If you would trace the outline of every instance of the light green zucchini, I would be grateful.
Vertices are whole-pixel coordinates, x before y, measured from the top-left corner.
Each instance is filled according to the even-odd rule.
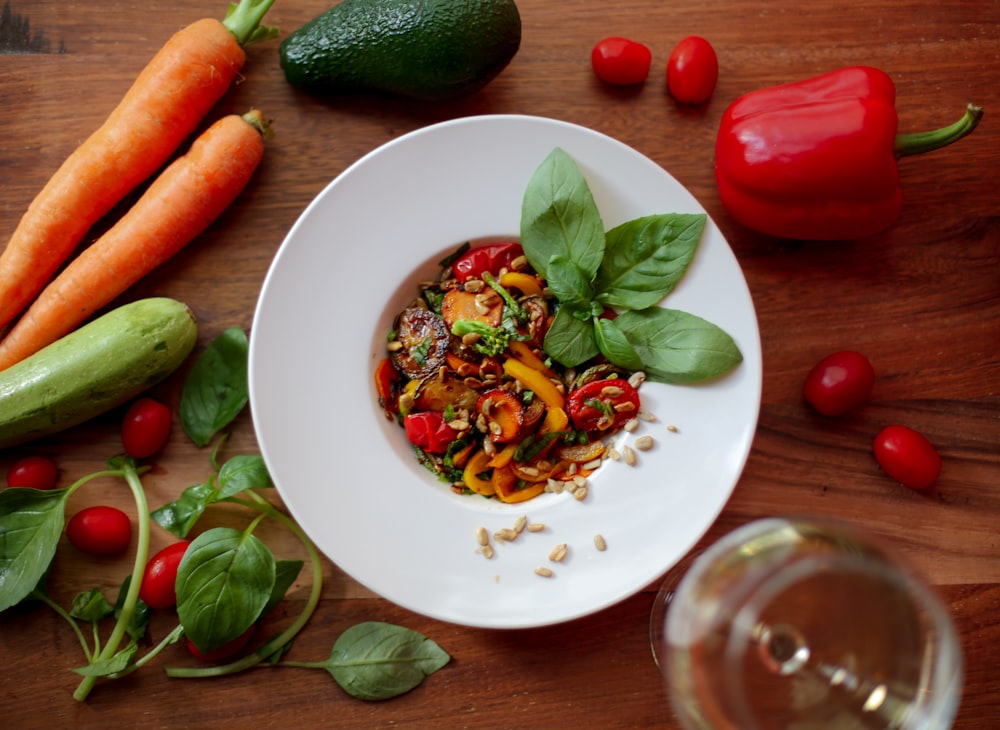
[[[195,317],[185,304],[169,298],[148,298],[129,303],[110,311],[22,361],[0,372],[0,448],[5,448],[70,428],[126,402],[167,377],[181,365],[196,343],[197,327]]]

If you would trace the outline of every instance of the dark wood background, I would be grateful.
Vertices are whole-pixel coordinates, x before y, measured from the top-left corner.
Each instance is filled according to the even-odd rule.
[[[380,144],[421,126],[459,116],[512,112],[561,118],[610,134],[654,159],[687,186],[717,221],[740,260],[755,301],[763,341],[764,381],[759,427],[744,475],[705,543],[756,517],[791,512],[850,518],[893,542],[939,591],[954,614],[965,652],[966,682],[957,728],[994,728],[1000,721],[1000,333],[1000,142],[995,115],[1000,109],[1000,4],[992,0],[942,3],[886,0],[849,6],[798,2],[639,0],[615,6],[593,0],[566,3],[520,0],[524,41],[508,70],[479,94],[457,102],[425,105],[375,98],[317,99],[288,87],[279,68],[276,40],[252,47],[243,77],[212,115],[258,107],[274,120],[275,135],[253,184],[215,226],[122,299],[162,293],[187,302],[200,318],[200,348],[227,326],[250,326],[261,282],[283,237],[310,200],[345,167]],[[96,727],[190,728],[447,726],[452,727],[675,727],[647,642],[647,621],[657,585],[595,615],[556,627],[519,631],[467,629],[422,618],[373,595],[326,561],[324,598],[312,622],[292,648],[292,659],[322,659],[341,631],[365,618],[397,622],[426,633],[455,658],[415,692],[382,704],[349,699],[322,671],[266,670],[210,681],[168,680],[156,666],[96,689],[84,705],[71,699],[80,652],[68,628],[47,609],[0,614],[0,722],[5,728]],[[741,229],[721,209],[712,172],[714,141],[723,109],[742,92],[853,64],[880,66],[896,81],[901,132],[931,129],[958,119],[967,101],[985,106],[986,116],[976,133],[950,148],[901,163],[907,204],[896,227],[863,241],[815,244],[782,242]],[[99,125],[146,61],[172,32],[205,14],[221,16],[226,3],[5,0],[0,44],[0,241],[6,240],[30,200],[73,147]],[[811,365],[829,351],[856,348],[869,355],[879,375],[871,403],[850,417],[824,420],[801,402],[801,381]],[[921,429],[938,447],[946,465],[931,495],[914,494],[881,474],[871,455],[871,437],[890,421]],[[712,100],[700,108],[679,107],[664,92],[664,69],[671,47],[689,33],[708,37],[720,54],[720,81]],[[69,480],[97,469],[119,447],[115,412],[59,436],[0,454],[0,471],[27,452],[53,455]],[[627,35],[653,48],[651,79],[640,89],[616,90],[601,86],[588,66],[591,46],[607,35]],[[208,474],[208,460],[177,431],[146,480],[152,505],[163,504]],[[78,590],[101,584],[113,596],[129,560],[87,560],[67,547],[56,561],[51,592],[66,604]],[[323,0],[278,0],[267,19],[286,34],[329,7]],[[100,501],[130,506],[129,496],[116,484],[85,489],[72,507]],[[256,450],[251,419],[244,413],[233,432],[231,453]],[[277,530],[265,538],[279,554],[295,553],[294,543]],[[294,589],[286,612],[295,612],[308,593],[305,581]],[[179,377],[157,388],[157,394],[176,404]],[[183,648],[174,646],[163,660],[186,662]]]

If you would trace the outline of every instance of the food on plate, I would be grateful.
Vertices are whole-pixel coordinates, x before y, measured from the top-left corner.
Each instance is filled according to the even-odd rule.
[[[983,113],[982,108],[969,104],[963,117],[951,125],[929,133],[899,134],[893,81],[884,71],[869,67],[857,66],[838,69],[806,80],[752,91],[736,99],[724,112],[717,138],[715,170],[721,201],[731,217],[744,226],[772,236],[805,240],[842,240],[857,239],[876,234],[892,225],[901,213],[903,202],[897,159],[943,147],[973,132]]]
[[[46,287],[0,343],[0,370],[7,368],[67,334],[189,243],[230,206],[252,177],[263,156],[263,137],[269,127],[258,110],[253,110],[244,115],[229,115],[217,121],[195,140],[190,150],[170,164],[154,181],[132,208],[108,231],[83,251]]]
[[[807,375],[803,385],[804,399],[820,413],[827,416],[837,416],[847,413],[866,402],[872,390],[875,380],[875,371],[867,357],[856,351],[845,350],[832,353],[816,363]]]
[[[288,83],[319,93],[375,92],[428,101],[441,101],[457,98],[480,90],[506,68],[520,47],[521,21],[516,4],[510,0],[343,0],[286,37],[280,47],[280,62]]]
[[[918,491],[928,490],[935,483],[942,469],[942,458],[932,443],[922,434],[910,427],[894,424],[883,428],[875,437],[873,443],[873,452],[877,462],[886,474],[905,486]]]
[[[591,52],[591,64],[595,74],[601,81],[612,85],[627,86],[640,84],[647,79],[653,55],[647,46],[623,37],[612,36],[603,39],[596,43]]]
[[[709,41],[699,36],[687,36],[674,47],[668,60],[666,75],[668,92],[678,102],[689,104],[702,104],[710,98],[717,84],[719,69],[717,54]]]
[[[553,484],[586,477],[600,466],[611,437],[639,414],[641,402],[630,371],[596,359],[571,369],[553,361],[541,348],[557,304],[544,279],[529,265],[518,242],[504,241],[466,245],[442,263],[439,278],[420,284],[418,297],[398,314],[387,342],[387,353],[374,371],[380,403],[389,417],[398,420],[423,464],[460,492],[479,494],[511,503],[523,502],[553,488]]]
[[[137,300],[110,311],[0,373],[0,449],[66,429],[90,419],[134,398],[171,374],[184,362],[197,341],[197,325],[193,314],[183,303],[168,298],[157,297]]]
[[[35,297],[75,249],[89,229],[130,192],[163,166],[232,84],[246,60],[243,45],[269,35],[270,30],[258,24],[274,0],[242,0],[230,8],[224,21],[204,18],[178,31],[148,63],[109,118],[68,157],[29,206],[0,257],[0,328],[12,321]]]
[[[70,543],[83,552],[94,555],[110,555],[122,552],[130,545],[132,530],[131,520],[125,512],[115,507],[103,505],[97,505],[82,509],[71,517],[67,523],[66,534]]]

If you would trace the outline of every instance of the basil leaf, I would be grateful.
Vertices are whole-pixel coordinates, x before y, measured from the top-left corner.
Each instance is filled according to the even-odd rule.
[[[594,332],[597,345],[601,353],[613,364],[631,371],[638,371],[644,368],[642,360],[623,333],[614,320],[603,318],[594,318]]]
[[[200,534],[188,547],[180,564],[176,581],[177,593],[177,612],[185,633],[200,651],[206,653],[240,636],[255,622],[270,599],[276,576],[276,563],[270,549],[252,534],[231,528],[217,527]]]
[[[574,367],[599,354],[590,317],[583,320],[576,317],[570,307],[562,306],[557,311],[543,341],[543,350],[554,360],[567,367]]]
[[[17,604],[32,592],[44,576],[55,554],[64,524],[64,513],[68,489],[40,490],[17,488],[0,491],[0,612]]]
[[[248,402],[247,364],[248,356],[248,342],[246,334],[241,328],[235,327],[221,332],[210,344],[194,364],[183,385],[180,404],[180,419],[184,430],[194,443],[201,447],[205,446],[217,432],[228,425],[239,413]]]
[[[595,282],[598,300],[611,307],[639,310],[655,305],[671,292],[684,275],[698,247],[706,222],[705,214],[663,214],[643,217],[623,223],[607,233],[607,249]]]
[[[368,700],[385,700],[405,693],[416,687],[426,678],[448,663],[450,655],[434,642],[416,631],[392,624],[371,621],[360,623],[348,629],[335,641],[330,658],[323,665],[343,689],[356,698]]]
[[[135,642],[131,642],[126,646],[107,659],[94,662],[86,666],[71,670],[81,676],[110,677],[119,674],[127,669],[133,664],[138,652],[138,647]]]
[[[262,457],[258,455],[237,455],[225,462],[219,471],[218,479],[220,498],[231,497],[249,488],[270,488],[274,486]]]
[[[590,280],[576,264],[564,256],[558,255],[549,259],[547,285],[560,302],[564,305],[576,308],[589,309],[593,293]]]
[[[194,526],[207,507],[220,499],[219,491],[210,483],[204,483],[186,488],[178,499],[155,510],[151,514],[152,520],[169,532],[181,538],[185,537]]]
[[[283,600],[285,595],[299,575],[304,564],[302,560],[282,560],[276,562],[275,581],[268,601],[261,613],[262,616],[269,613]]]
[[[707,380],[726,373],[742,361],[742,355],[732,338],[716,325],[692,314],[677,310],[654,307],[638,311],[625,311],[614,321],[639,356],[650,380],[666,383],[692,383]]]
[[[89,591],[78,593],[73,599],[70,616],[81,620],[95,623],[106,617],[113,615],[115,609],[108,601],[99,588],[95,587]]]
[[[595,276],[605,252],[605,238],[603,222],[587,182],[573,160],[561,148],[555,148],[535,171],[529,181],[523,197],[520,230],[521,244],[530,265],[548,281],[549,262],[555,257],[561,256],[575,263],[589,280]]]

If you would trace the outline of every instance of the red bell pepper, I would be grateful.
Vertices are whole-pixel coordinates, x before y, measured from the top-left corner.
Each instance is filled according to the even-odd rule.
[[[943,147],[972,132],[982,115],[982,108],[970,105],[961,120],[942,129],[916,134],[898,134],[894,84],[886,73],[870,67],[847,67],[798,82],[752,91],[735,100],[723,115],[717,140],[715,170],[721,200],[728,214],[739,223],[760,232],[778,237],[806,240],[851,240],[878,233],[894,223],[902,211],[903,199],[897,162],[900,157]]]

